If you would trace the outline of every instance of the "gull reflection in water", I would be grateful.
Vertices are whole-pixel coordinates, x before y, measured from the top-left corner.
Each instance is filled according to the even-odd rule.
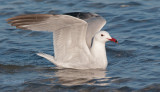
[[[57,85],[57,83],[59,84],[67,86],[80,85],[93,85],[104,86],[109,85],[109,77],[106,77],[106,71],[102,70],[83,70],[67,69],[61,69],[56,71],[55,72],[54,77],[58,78],[56,82]]]

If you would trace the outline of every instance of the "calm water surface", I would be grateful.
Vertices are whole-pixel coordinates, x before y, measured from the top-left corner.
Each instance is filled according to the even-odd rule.
[[[0,91],[3,92],[76,92],[74,91],[83,92],[97,92],[101,91],[104,92],[108,91],[113,92],[160,92],[160,4],[160,0],[0,0]],[[106,70],[83,70],[61,69],[56,69],[55,65],[44,59],[36,55],[35,53],[40,52],[48,53],[53,55],[52,34],[48,32],[40,32],[20,30],[7,24],[5,20],[10,17],[22,14],[28,14],[43,13],[52,14],[54,13],[59,14],[69,12],[76,12],[74,11],[87,12],[93,12],[97,13],[101,15],[106,19],[108,23],[103,29],[108,31],[114,38],[118,39],[119,43],[118,45],[110,42],[106,43],[106,47],[109,64]]]

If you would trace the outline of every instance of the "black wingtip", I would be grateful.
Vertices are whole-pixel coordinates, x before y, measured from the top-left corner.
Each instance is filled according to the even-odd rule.
[[[87,12],[71,12],[69,13],[65,13],[65,15],[69,15],[75,17],[82,19],[87,19],[93,17],[100,16],[98,14]]]

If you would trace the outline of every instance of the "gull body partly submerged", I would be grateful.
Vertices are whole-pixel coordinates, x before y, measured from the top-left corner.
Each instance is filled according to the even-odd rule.
[[[110,41],[112,41],[118,43],[117,40],[111,37],[108,32],[104,31],[100,31],[105,24],[106,24],[106,20],[104,18],[97,14],[84,12],[74,12],[72,13],[67,13],[62,15],[42,14],[34,14],[22,15],[14,17],[7,19],[8,23],[21,29],[27,30],[40,31],[44,31],[53,32],[54,52],[55,56],[53,56],[43,53],[37,53],[37,56],[38,55],[45,58],[53,63],[57,66],[63,68],[85,69],[104,69],[106,68],[108,64],[105,47],[105,42]]]

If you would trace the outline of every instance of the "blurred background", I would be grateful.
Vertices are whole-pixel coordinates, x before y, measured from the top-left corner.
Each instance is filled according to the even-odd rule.
[[[108,91],[119,92],[156,92],[160,91],[160,77],[159,79],[160,71],[160,13],[160,0],[0,0],[0,91],[3,92],[71,92],[76,92],[74,91],[83,92],[104,92]],[[110,42],[106,43],[106,48],[108,59],[109,64],[106,70],[83,70],[61,69],[56,69],[54,65],[48,61],[36,55],[37,52],[42,52],[54,55],[53,48],[52,37],[52,33],[46,32],[41,32],[21,30],[11,26],[7,24],[6,19],[15,16],[25,14],[54,14],[62,14],[69,12],[89,12],[96,13],[102,16],[107,20],[107,24],[102,29],[107,31],[115,38],[119,41],[118,45]]]

